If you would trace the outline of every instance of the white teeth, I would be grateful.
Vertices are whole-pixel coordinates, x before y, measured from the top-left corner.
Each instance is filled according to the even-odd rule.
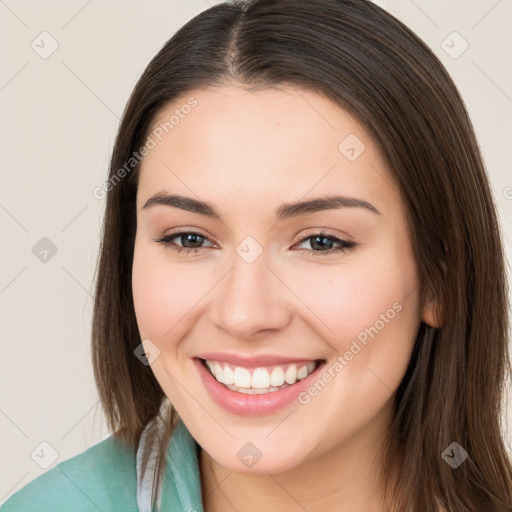
[[[249,388],[251,387],[251,375],[249,371],[244,368],[236,367],[234,374],[234,384],[236,387]]]
[[[284,374],[283,369],[279,367],[275,367],[270,376],[270,384],[273,386],[282,386],[284,383]]]
[[[304,379],[308,374],[307,367],[305,364],[304,366],[300,367],[297,372],[297,379],[300,380]]]
[[[270,387],[270,376],[267,370],[263,368],[257,368],[253,373],[252,378],[252,382],[251,380],[252,385],[251,387],[255,389],[265,389]]]
[[[274,366],[270,373],[265,367],[255,368],[252,372],[245,368],[241,367],[232,367],[225,363],[220,363],[217,361],[206,361],[206,364],[217,381],[223,384],[227,387],[232,390],[249,394],[258,394],[276,391],[293,384],[305,378],[315,369],[316,365],[314,361],[301,365],[298,369],[296,364],[289,364],[285,371],[283,366]]]
[[[277,391],[286,387],[288,387],[288,384],[284,384],[283,386],[279,387],[272,387],[265,389],[242,388],[237,388],[236,386],[232,385],[227,385],[226,387],[231,390],[239,392],[245,394],[263,394],[271,392]]]
[[[297,379],[297,366],[293,364],[291,365],[290,365],[286,371],[285,376],[285,381],[290,385],[295,383]]]
[[[234,373],[232,369],[227,365],[225,365],[224,368],[224,379],[223,383],[227,385],[230,385],[234,384]]]
[[[223,378],[223,370],[222,368],[218,362],[215,362],[213,365],[213,373],[218,381],[222,383],[224,383]]]

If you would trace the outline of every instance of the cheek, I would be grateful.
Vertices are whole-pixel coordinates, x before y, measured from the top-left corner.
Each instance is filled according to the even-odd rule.
[[[289,275],[283,280],[294,283],[293,291],[308,308],[320,329],[331,342],[335,346],[341,350],[346,349],[346,341],[356,337],[368,327],[373,326],[376,322],[381,326],[381,315],[384,315],[385,325],[397,324],[410,316],[402,314],[405,310],[414,314],[418,314],[416,299],[416,277],[413,267],[404,263],[404,265],[386,265],[345,264],[337,266],[318,266],[315,270],[299,268],[286,271]]]
[[[391,389],[395,389],[405,373],[410,357],[421,318],[418,297],[417,275],[414,261],[407,252],[398,254],[391,250],[383,250],[376,266],[375,258],[347,260],[340,266],[318,266],[314,272],[300,268],[288,271],[287,281],[296,283],[294,291],[308,307],[310,322],[314,322],[325,341],[336,354],[342,357],[343,370],[332,374],[344,374],[340,379],[335,379],[342,388],[339,392],[343,394],[350,390],[352,396],[363,396],[362,389],[371,394],[383,383]],[[388,393],[387,387],[383,392]]]
[[[416,274],[413,259],[396,257],[390,252],[389,257],[379,259],[379,264],[361,259],[356,263],[349,263],[308,273],[301,269],[293,276],[289,274],[288,279],[296,278],[297,287],[293,289],[313,313],[314,323],[334,354],[324,370],[300,398],[300,403],[304,405],[303,413],[318,419],[318,428],[323,429],[326,439],[341,439],[373,418],[390,399],[402,380],[408,365],[420,319]],[[327,441],[323,447],[328,450],[331,446]]]
[[[200,281],[183,266],[170,264],[161,253],[150,246],[136,243],[135,248],[132,275],[132,287],[134,306],[141,337],[153,339],[158,342],[162,340],[174,329],[193,307],[204,291]]]

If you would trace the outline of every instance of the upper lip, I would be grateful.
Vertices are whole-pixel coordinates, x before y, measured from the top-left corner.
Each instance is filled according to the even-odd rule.
[[[307,361],[317,361],[321,359],[319,358],[304,357],[300,358],[281,355],[263,354],[251,356],[247,355],[237,355],[230,353],[213,352],[199,354],[195,357],[206,360],[225,362],[237,366],[251,368],[276,365],[290,363],[290,364]]]

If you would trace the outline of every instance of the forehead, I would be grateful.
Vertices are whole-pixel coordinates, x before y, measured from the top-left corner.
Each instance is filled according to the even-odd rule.
[[[153,122],[150,133],[154,146],[142,161],[139,183],[139,204],[157,191],[176,189],[201,196],[230,200],[234,191],[250,194],[252,199],[268,195],[299,198],[307,194],[338,192],[362,195],[383,192],[384,187],[390,193],[395,192],[384,161],[373,140],[356,119],[338,105],[321,94],[293,87],[252,91],[236,86],[224,86],[193,90],[163,107]]]

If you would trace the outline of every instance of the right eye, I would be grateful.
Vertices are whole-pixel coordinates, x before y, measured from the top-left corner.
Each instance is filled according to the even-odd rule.
[[[197,253],[200,249],[205,248],[200,245],[205,241],[209,241],[208,238],[196,232],[188,231],[182,231],[168,234],[155,240],[157,243],[161,243],[165,246],[178,253],[180,253],[185,250],[187,255],[191,252]],[[175,239],[181,239],[182,245],[177,244],[172,241]],[[191,246],[187,245],[191,243]]]

